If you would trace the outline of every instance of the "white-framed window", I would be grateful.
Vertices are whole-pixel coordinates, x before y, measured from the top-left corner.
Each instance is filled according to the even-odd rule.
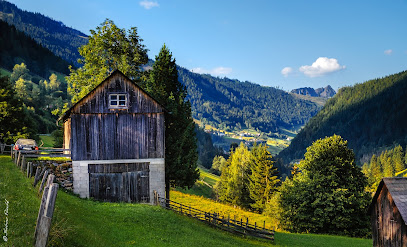
[[[123,93],[117,93],[113,94],[109,94],[109,108],[127,108],[128,106],[127,98],[127,94]]]

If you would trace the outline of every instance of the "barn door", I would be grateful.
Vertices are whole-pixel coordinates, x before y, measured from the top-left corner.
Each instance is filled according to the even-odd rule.
[[[89,187],[90,197],[99,200],[115,202],[119,201],[130,202],[149,202],[149,174],[148,163],[136,163],[132,164],[103,164],[89,165]]]

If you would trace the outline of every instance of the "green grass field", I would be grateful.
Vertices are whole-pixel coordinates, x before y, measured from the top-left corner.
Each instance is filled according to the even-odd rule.
[[[82,199],[59,189],[52,225],[50,246],[372,246],[372,240],[320,235],[276,233],[276,239],[275,244],[265,241],[249,238],[242,238],[210,227],[203,223],[155,206],[139,204],[115,203],[105,203]],[[3,213],[6,207],[5,201],[8,200],[7,231],[8,243],[3,242],[3,235],[0,239],[0,246],[32,246],[36,220],[40,203],[40,198],[37,194],[37,188],[33,188],[31,184],[33,180],[25,178],[21,171],[12,163],[10,157],[2,155],[0,161],[0,228],[4,227],[7,218]],[[2,228],[0,233],[4,234]]]
[[[43,146],[41,147],[53,147],[54,143],[54,139],[51,135],[47,135],[43,134],[45,135],[39,135],[42,142],[43,142]],[[41,143],[37,144],[40,145],[41,145]]]

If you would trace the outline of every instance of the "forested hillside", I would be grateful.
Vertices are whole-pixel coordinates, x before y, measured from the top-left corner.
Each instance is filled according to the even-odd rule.
[[[288,148],[282,151],[279,155],[285,162],[289,162],[295,159],[301,159],[306,151],[306,147],[310,146],[317,139],[336,134],[340,135],[349,142],[349,147],[354,150],[358,163],[363,163],[368,160],[371,155],[381,149],[399,144],[404,147],[407,143],[407,106],[405,103],[407,96],[407,71],[392,75],[383,78],[371,80],[364,83],[353,86],[340,89],[336,96],[327,101],[322,110],[314,117],[307,124],[293,140]]]
[[[4,68],[10,71],[12,70],[15,64],[25,63],[32,73],[45,78],[50,76],[50,70],[57,71],[66,74],[70,73],[68,68],[69,63],[53,54],[50,50],[39,45],[36,41],[29,37],[24,33],[18,30],[14,27],[1,20],[0,21],[0,67]]]
[[[226,78],[221,78],[193,73],[183,68],[179,68],[179,80],[187,87],[188,95],[192,105],[193,114],[194,118],[211,125],[221,129],[239,129],[246,128],[257,129],[263,132],[278,132],[281,127],[285,128],[304,124],[313,116],[317,113],[320,108],[316,104],[306,100],[299,99],[289,94],[282,90],[271,87],[266,87],[256,84],[248,82],[243,82]]]
[[[50,49],[53,53],[78,66],[77,59],[79,58],[78,47],[87,43],[87,35],[86,35],[79,31],[65,26],[62,22],[56,21],[39,13],[28,12],[20,9],[15,5],[4,0],[0,0],[0,19],[5,21],[10,24],[15,26],[19,30],[24,32],[46,48]]]

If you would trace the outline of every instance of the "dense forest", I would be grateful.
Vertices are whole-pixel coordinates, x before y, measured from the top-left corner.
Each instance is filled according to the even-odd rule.
[[[50,50],[55,54],[74,64],[76,66],[78,66],[77,59],[79,58],[79,54],[77,48],[87,43],[87,35],[77,30],[67,27],[61,22],[56,21],[39,13],[28,12],[20,9],[15,5],[6,1],[0,0],[0,19],[14,26],[19,30],[27,34],[39,43]]]
[[[407,163],[407,154],[400,145],[399,145],[389,150],[385,150],[380,153],[375,154],[371,157],[370,161],[366,162],[362,167],[362,171],[368,179],[368,184],[367,191],[374,193],[376,190],[382,178],[387,177],[402,176],[406,174],[407,170],[405,170]]]
[[[320,108],[316,104],[309,101],[299,99],[289,94],[282,90],[271,87],[265,87],[257,84],[224,78],[220,78],[207,75],[196,74],[185,69],[179,67],[179,80],[187,87],[189,100],[191,101],[194,118],[203,122],[203,124],[209,124],[215,127],[226,130],[250,128],[265,132],[278,132],[281,127],[286,128],[304,124],[313,116],[317,113]]]
[[[1,20],[0,21],[0,67],[4,68],[11,71],[15,64],[25,63],[32,73],[45,78],[50,76],[50,70],[68,74],[70,70],[68,69],[69,63],[53,54],[50,50],[41,46],[34,40],[21,31],[19,31],[14,27]]]
[[[349,142],[349,147],[355,151],[357,164],[362,164],[368,160],[372,155],[382,149],[389,148],[398,144],[405,146],[407,142],[407,106],[404,101],[407,97],[407,71],[392,75],[383,78],[371,80],[354,86],[341,88],[335,97],[331,98],[317,115],[310,120],[307,124],[293,140],[288,148],[279,153],[279,157],[286,163],[296,159],[302,159],[307,147],[311,145],[315,140],[336,134],[340,135]]]

